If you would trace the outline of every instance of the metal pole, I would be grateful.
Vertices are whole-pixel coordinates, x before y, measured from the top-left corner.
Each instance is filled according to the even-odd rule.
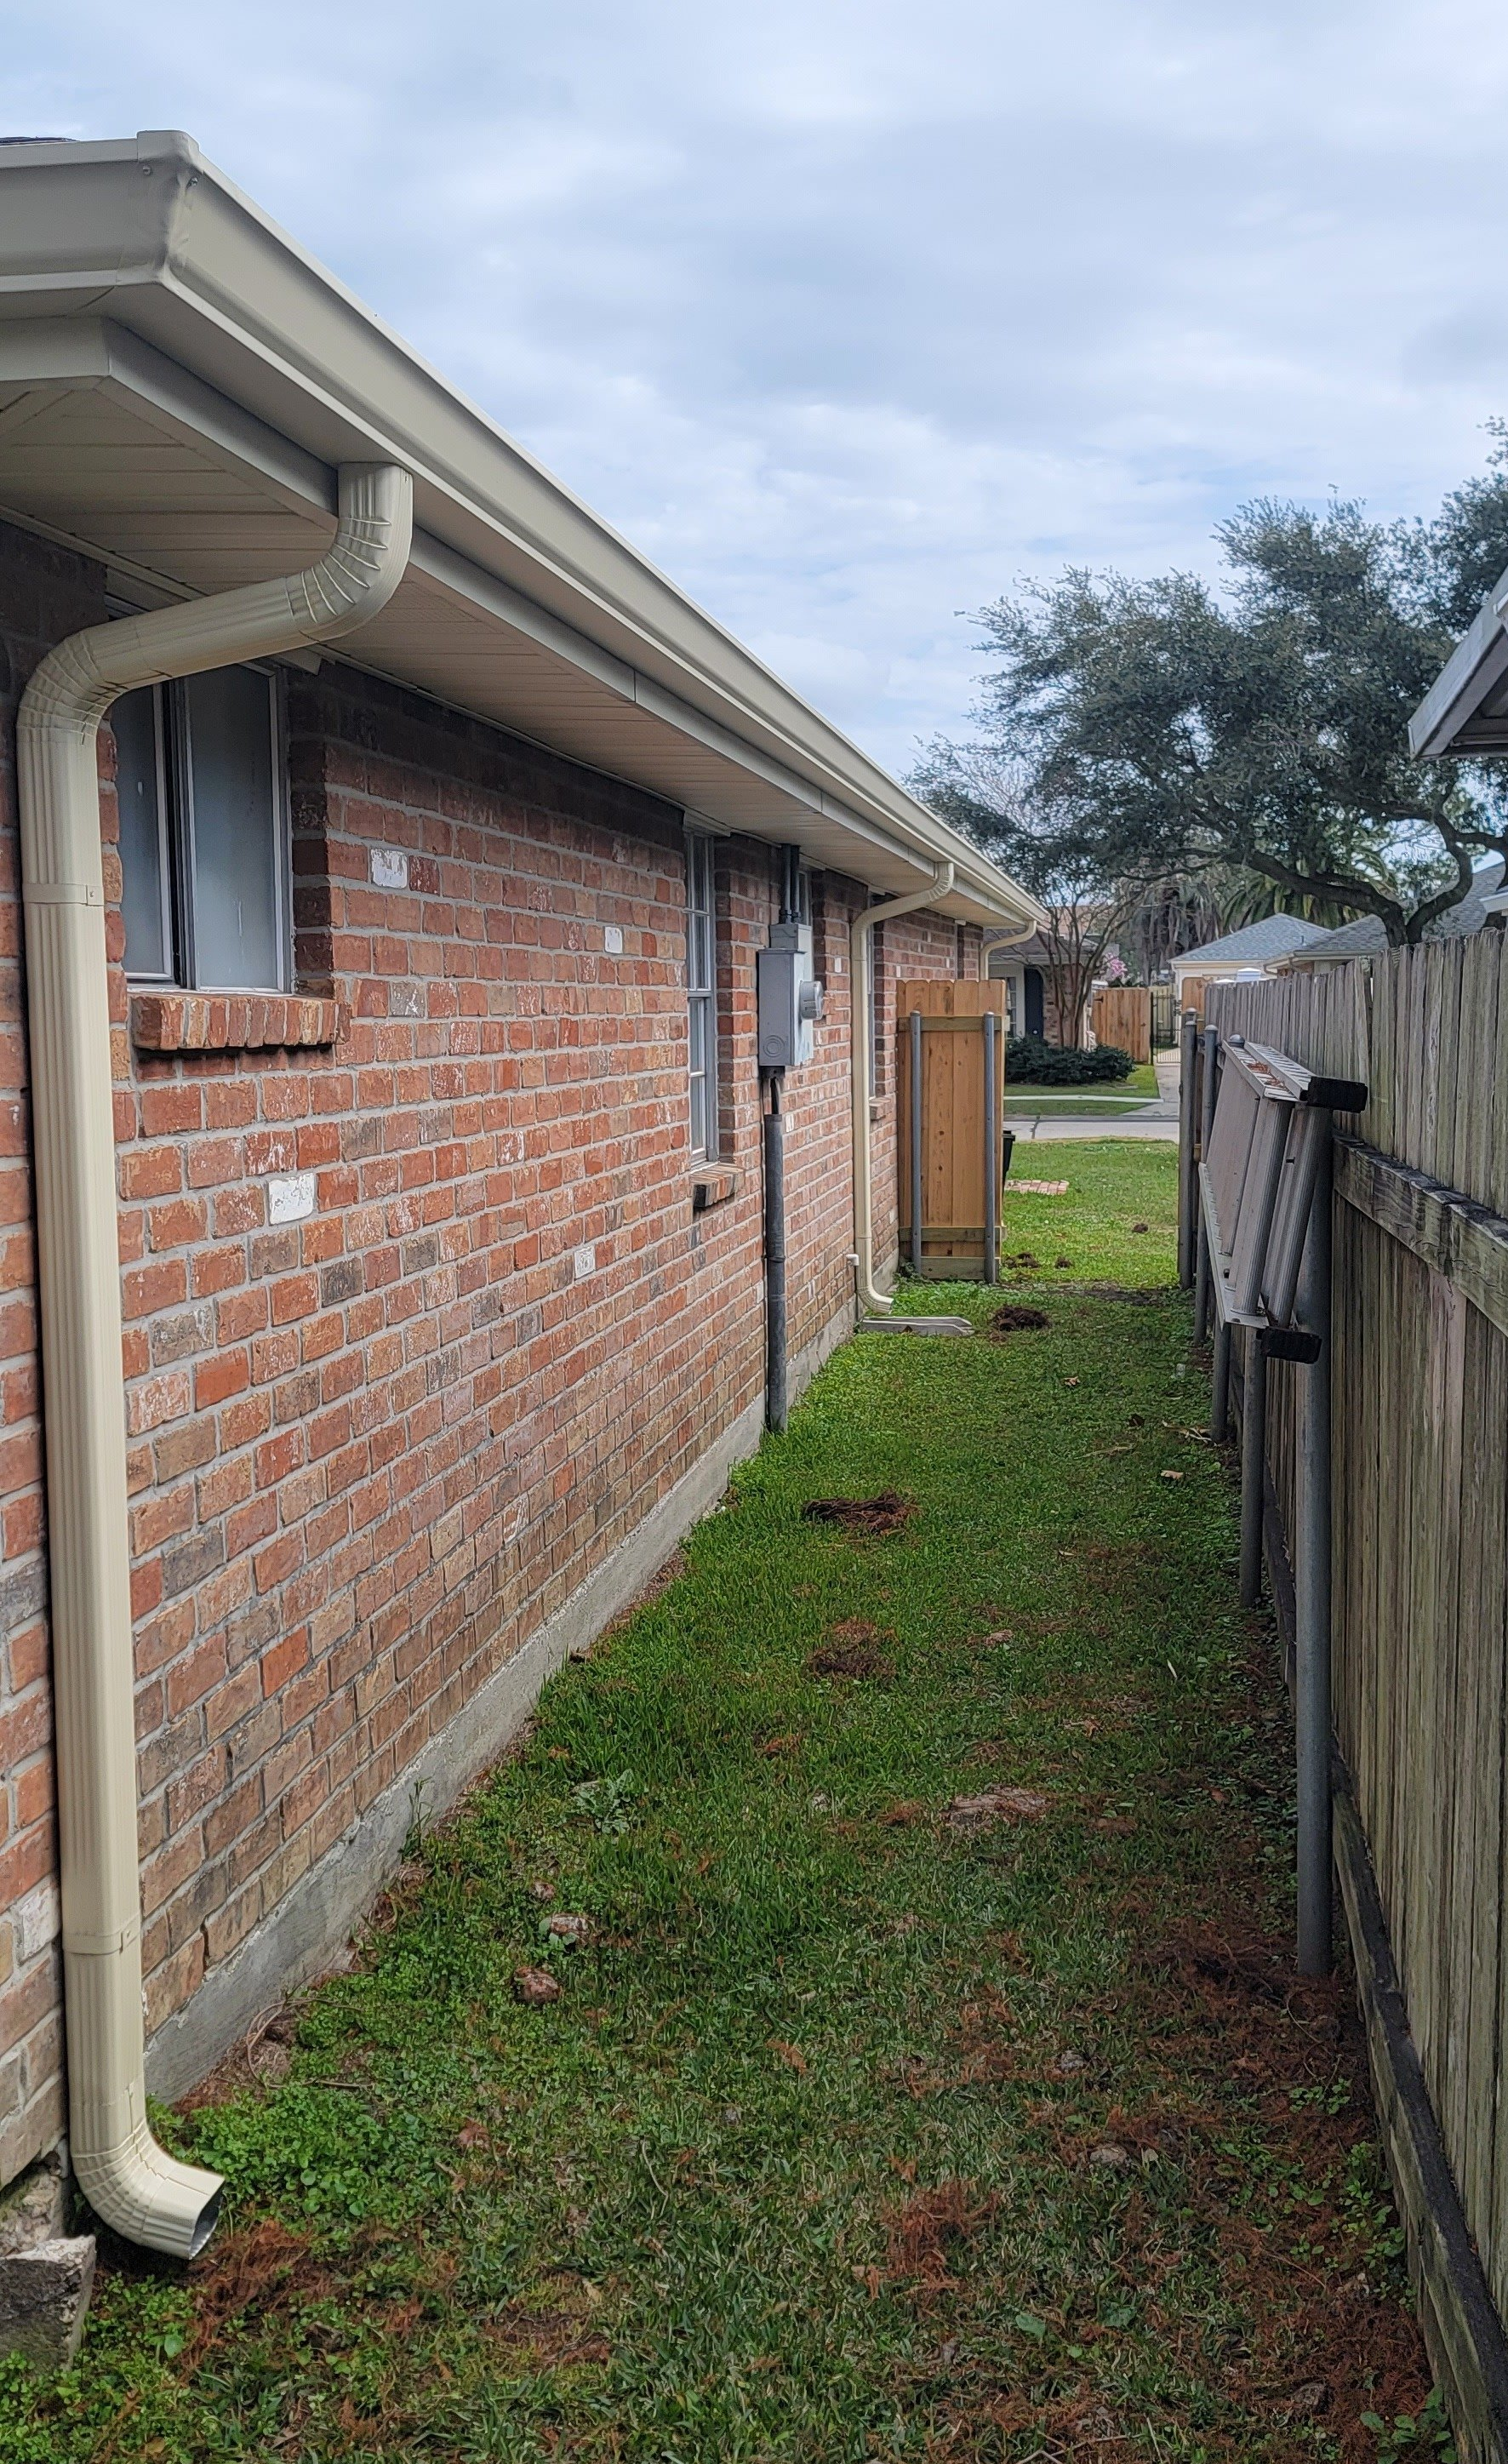
[[[1180,1089],[1178,1278],[1181,1287],[1190,1289],[1194,1282],[1193,1233],[1195,1221],[1193,1155],[1194,1141],[1194,1057],[1197,1022],[1192,1010],[1183,1014],[1180,1034]]]
[[[998,1276],[998,1241],[997,1224],[1001,1163],[995,1095],[995,1014],[992,1008],[983,1013],[985,1089],[984,1094],[984,1188],[985,1284],[994,1286]]]
[[[780,1110],[781,1073],[773,1072],[770,1083],[770,1107],[763,1116],[767,1365],[766,1372],[766,1420],[772,1432],[784,1433],[788,1419],[787,1317],[783,1115]]]
[[[912,1278],[921,1279],[923,1264],[923,1023],[921,1011],[912,1009],[909,1022],[910,1086],[909,1090],[910,1176],[910,1264]]]
[[[1193,1339],[1197,1346],[1206,1340],[1211,1302],[1209,1244],[1201,1208],[1197,1219],[1195,1235],[1196,1262],[1193,1310]]]
[[[1257,1608],[1260,1597],[1262,1578],[1262,1533],[1265,1474],[1265,1438],[1268,1362],[1260,1328],[1246,1329],[1244,1347],[1241,1430],[1241,1509],[1239,1597],[1243,1609]]]
[[[1230,1392],[1231,1329],[1221,1318],[1216,1306],[1214,1331],[1210,1433],[1213,1443],[1224,1444],[1229,1441],[1230,1432],[1229,1397]]]
[[[1199,1199],[1196,1171],[1194,1194],[1195,1237],[1197,1260],[1194,1312],[1194,1342],[1202,1344],[1208,1337],[1212,1304],[1211,1281],[1212,1262],[1203,1207]],[[1201,1161],[1209,1155],[1215,1106],[1218,1038],[1216,1029],[1207,1027],[1202,1038],[1201,1098],[1199,1157]]]
[[[1332,1959],[1330,1741],[1331,1737],[1330,1612],[1331,1552],[1331,1150],[1326,1118],[1314,1188],[1300,1303],[1300,1324],[1321,1339],[1318,1358],[1305,1372],[1301,1397],[1296,1564],[1296,1649],[1298,1966],[1300,1973],[1317,1977],[1330,1972]]]

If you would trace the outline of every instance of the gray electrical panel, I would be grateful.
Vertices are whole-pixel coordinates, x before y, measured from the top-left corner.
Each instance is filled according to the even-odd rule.
[[[811,927],[794,922],[772,926],[770,945],[757,953],[757,1058],[759,1068],[779,1069],[800,1066],[811,1059],[814,1047],[814,1024],[823,1017],[823,985],[813,974],[813,936]]]

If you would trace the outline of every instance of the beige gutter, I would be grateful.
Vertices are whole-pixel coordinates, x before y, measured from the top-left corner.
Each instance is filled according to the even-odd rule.
[[[388,602],[407,563],[412,529],[412,480],[396,466],[341,468],[339,529],[328,553],[309,570],[92,628],[60,643],[34,672],[19,709],[18,763],[44,1384],[53,1661],[72,2164],[98,2215],[127,2239],[178,2257],[192,2256],[212,2231],[222,2191],[219,2177],[172,2159],[155,2142],[146,2123],[132,1638],[115,1141],[97,751],[98,727],[113,700],[132,688],[339,639],[364,624]]]
[[[954,875],[952,862],[940,862],[929,888],[869,906],[854,918],[850,934],[852,1176],[857,1294],[861,1309],[869,1314],[887,1314],[893,1310],[893,1298],[878,1292],[873,1278],[872,1195],[870,1115],[872,936],[875,924],[938,903],[951,892]]]

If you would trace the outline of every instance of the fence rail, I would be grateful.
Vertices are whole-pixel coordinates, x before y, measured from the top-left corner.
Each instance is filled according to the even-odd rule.
[[[1333,1722],[1429,2102],[1499,2322],[1508,2302],[1508,2106],[1503,2100],[1508,1947],[1508,939],[1492,931],[1461,944],[1432,944],[1319,973],[1211,988],[1207,1015],[1215,1032],[1279,1047],[1312,1069],[1366,1082],[1371,1093],[1365,1114],[1339,1121],[1333,1205]],[[1267,1465],[1279,1534],[1296,1529],[1298,1380],[1303,1373],[1278,1359],[1268,1365]],[[1416,2247],[1427,2327],[1447,2378],[1459,2378],[1461,2327],[1430,2296],[1429,2268]],[[1507,2453],[1486,2399],[1455,2387],[1472,2416],[1467,2453]]]

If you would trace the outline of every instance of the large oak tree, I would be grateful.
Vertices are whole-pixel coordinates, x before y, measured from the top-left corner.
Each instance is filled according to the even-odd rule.
[[[1407,750],[1407,723],[1489,585],[1508,567],[1508,441],[1499,429],[1489,473],[1455,492],[1432,523],[1380,524],[1340,498],[1322,512],[1263,498],[1219,527],[1221,582],[1178,573],[1149,581],[1077,569],[996,602],[981,615],[991,659],[971,743],[935,742],[916,777],[921,792],[991,847],[1034,887],[1083,883],[1102,904],[1172,876],[1254,875],[1281,905],[1332,920],[1371,913],[1394,942],[1412,941],[1469,888],[1474,867],[1492,851],[1508,858],[1508,805],[1489,773],[1452,762],[1416,763]]]

